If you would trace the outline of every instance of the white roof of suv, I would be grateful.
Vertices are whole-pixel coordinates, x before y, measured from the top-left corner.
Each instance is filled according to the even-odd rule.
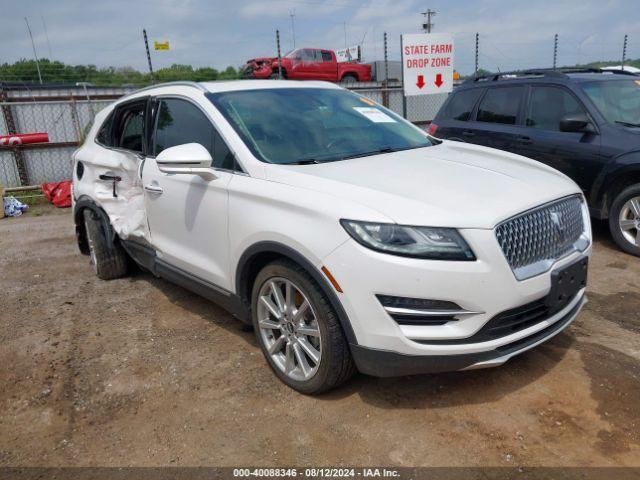
[[[210,92],[236,91],[243,90],[271,89],[276,88],[318,88],[339,89],[340,87],[333,83],[321,81],[304,81],[304,82],[292,80],[270,80],[239,80],[221,81],[199,82],[200,85]]]

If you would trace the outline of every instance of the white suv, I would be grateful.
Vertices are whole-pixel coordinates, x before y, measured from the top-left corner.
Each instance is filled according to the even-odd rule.
[[[79,249],[90,256],[98,276],[107,280],[125,275],[131,258],[142,268],[216,301],[245,322],[252,323],[268,363],[282,381],[303,393],[319,393],[340,384],[356,371],[380,377],[496,366],[559,333],[576,317],[583,304],[591,236],[586,204],[578,187],[561,173],[523,157],[483,147],[435,139],[375,102],[326,82],[237,81],[156,85],[131,94],[99,113],[85,144],[74,154],[74,212]]]

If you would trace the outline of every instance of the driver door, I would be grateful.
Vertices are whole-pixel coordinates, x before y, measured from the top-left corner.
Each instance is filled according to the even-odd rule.
[[[227,187],[233,175],[232,170],[235,160],[210,119],[198,105],[183,98],[162,97],[154,101],[154,126],[148,155],[145,161],[142,176],[151,242],[156,249],[160,261],[174,268],[225,289],[230,289],[229,278],[228,211],[228,198]],[[161,172],[156,161],[156,156],[165,149],[189,143],[199,143],[209,151],[213,159],[212,165],[218,178],[207,180],[198,175],[185,173],[169,174]]]
[[[517,144],[516,153],[542,162],[564,173],[577,183],[588,196],[593,180],[597,177],[602,166],[602,161],[600,156],[601,138],[597,132],[565,132],[560,130],[560,122],[565,116],[576,115],[588,116],[587,112],[580,100],[564,87],[548,85],[535,85],[531,87],[526,114],[526,131]]]

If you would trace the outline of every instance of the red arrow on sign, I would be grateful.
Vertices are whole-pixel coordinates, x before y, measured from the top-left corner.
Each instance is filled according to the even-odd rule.
[[[416,84],[419,89],[421,89],[423,88],[425,84],[423,75],[418,75]]]
[[[440,73],[436,75],[435,84],[438,88],[444,83],[442,79],[442,73],[441,75]]]

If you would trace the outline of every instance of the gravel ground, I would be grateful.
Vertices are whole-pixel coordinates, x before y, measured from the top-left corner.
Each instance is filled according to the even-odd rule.
[[[300,466],[375,465],[402,466],[640,466],[640,260],[617,251],[602,228],[598,227],[589,280],[589,303],[572,326],[549,342],[495,369],[379,380],[360,375],[338,390],[317,398],[299,395],[276,380],[263,358],[252,334],[221,309],[181,288],[143,273],[112,282],[99,281],[75,245],[70,212],[43,207],[40,215],[0,221],[0,466],[119,466],[216,465]]]

